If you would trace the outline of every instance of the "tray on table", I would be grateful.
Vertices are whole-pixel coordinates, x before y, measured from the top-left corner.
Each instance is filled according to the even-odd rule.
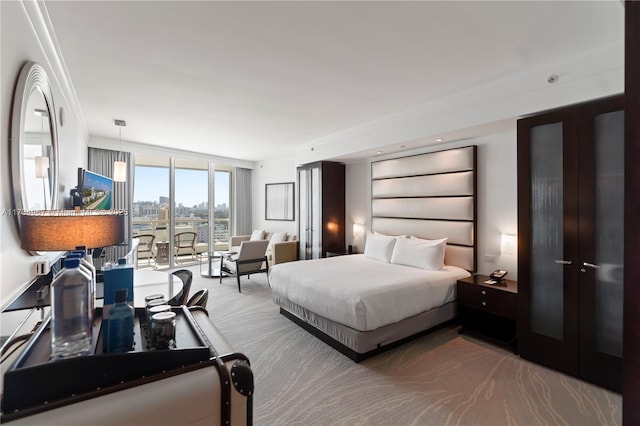
[[[5,374],[2,401],[3,416],[25,410],[77,399],[85,399],[114,387],[122,387],[133,381],[152,380],[154,375],[167,375],[174,371],[178,374],[192,366],[211,361],[217,354],[188,308],[183,306],[171,308],[176,314],[176,340],[175,349],[157,350],[149,347],[149,342],[144,308],[136,308],[134,322],[134,348],[131,352],[106,354],[102,352],[102,309],[97,307],[93,328],[92,355],[76,357],[50,362],[51,341],[50,318],[31,338],[22,354]]]

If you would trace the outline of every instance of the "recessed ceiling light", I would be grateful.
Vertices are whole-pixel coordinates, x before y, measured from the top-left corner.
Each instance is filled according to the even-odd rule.
[[[376,154],[378,154],[378,155],[383,153],[383,151],[377,151]]]
[[[441,138],[438,138],[434,140],[437,142],[441,142],[445,139]]]

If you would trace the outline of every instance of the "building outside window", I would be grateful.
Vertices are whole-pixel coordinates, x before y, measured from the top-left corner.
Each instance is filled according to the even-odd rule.
[[[214,174],[214,236],[210,235],[208,163],[175,159],[173,168],[174,172],[171,177],[170,157],[144,154],[136,154],[133,207],[133,235],[150,234],[155,236],[153,253],[140,255],[139,266],[168,267],[193,263],[213,245],[213,250],[224,250],[228,248],[230,224],[230,194],[231,170],[216,170]],[[171,226],[175,235],[182,234],[177,238],[188,238],[195,233],[195,241],[192,248],[173,248],[175,256],[169,256],[167,247],[171,236]],[[170,191],[171,178],[174,183],[173,201]],[[172,220],[170,207],[174,205],[174,214]],[[152,256],[151,260],[146,260],[146,256]],[[164,256],[157,257],[158,253]]]

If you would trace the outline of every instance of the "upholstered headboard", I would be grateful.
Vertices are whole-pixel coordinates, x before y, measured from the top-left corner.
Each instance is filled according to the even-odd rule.
[[[476,146],[459,148],[393,159],[371,162],[372,190],[372,221],[371,230],[388,235],[413,235],[420,238],[431,239],[448,238],[445,256],[445,264],[457,266],[473,272],[476,268],[476,230],[477,226],[476,189]]]

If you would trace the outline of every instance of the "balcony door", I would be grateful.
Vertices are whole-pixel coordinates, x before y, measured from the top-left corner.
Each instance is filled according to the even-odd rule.
[[[224,250],[228,248],[230,224],[230,197],[231,169],[204,162],[175,159],[164,156],[136,153],[133,212],[133,236],[148,234],[155,236],[152,252],[139,254],[139,267],[170,268],[184,266],[196,263],[202,254],[210,250]],[[176,246],[176,237],[180,242],[180,247]]]

